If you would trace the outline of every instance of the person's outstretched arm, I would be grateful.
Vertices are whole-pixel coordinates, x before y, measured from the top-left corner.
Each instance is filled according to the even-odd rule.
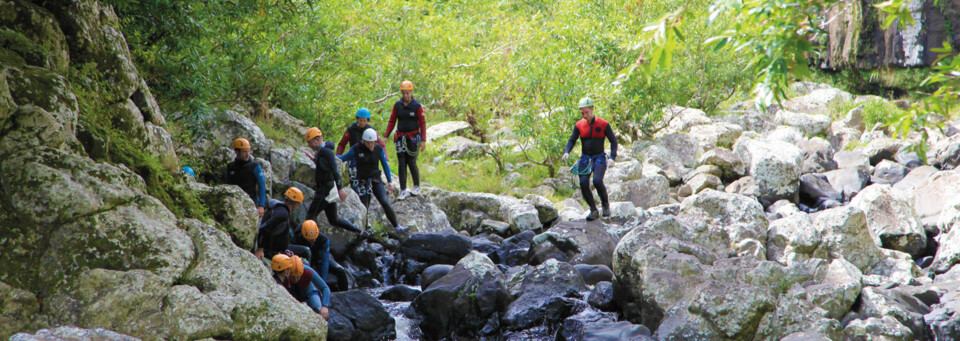
[[[343,134],[339,142],[338,143],[335,155],[339,155],[343,154],[349,141],[350,137],[350,135],[349,130],[346,130]]]
[[[387,157],[384,149],[381,149],[380,161],[385,173],[388,183],[392,182],[390,169]]]
[[[616,159],[618,144],[617,139],[609,123],[605,130],[605,134],[606,138],[610,141],[611,145],[611,149],[610,156],[612,160]]]
[[[386,138],[389,137],[396,123],[397,119],[396,105],[395,104],[392,110],[391,116],[388,122],[388,125],[385,131],[383,136]]]
[[[265,180],[261,166],[258,164],[254,170],[254,174],[257,182],[258,190],[257,198],[256,202],[256,206],[261,208],[265,207],[266,201],[266,191]]]
[[[566,145],[564,151],[564,153],[569,153],[573,148],[576,142],[579,137],[579,132],[575,125],[575,127],[573,128],[573,132]]]

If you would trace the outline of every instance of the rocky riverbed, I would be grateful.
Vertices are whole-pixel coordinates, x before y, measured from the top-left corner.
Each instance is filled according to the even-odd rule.
[[[810,83],[795,83],[796,97],[763,113],[738,103],[727,113],[711,117],[694,108],[668,108],[669,125],[650,140],[623,144],[617,164],[606,173],[614,217],[589,223],[578,196],[556,203],[540,195],[574,188],[577,182],[566,173],[529,189],[505,193],[453,192],[425,185],[423,195],[394,203],[402,223],[413,226],[410,232],[361,241],[320,219],[321,230],[332,238],[332,254],[347,270],[337,278],[330,321],[325,321],[272,282],[270,271],[249,252],[256,229],[256,212],[247,196],[236,187],[206,184],[213,172],[181,179],[211,211],[213,222],[179,218],[148,191],[140,171],[102,158],[109,145],[79,119],[84,113],[64,73],[69,64],[96,60],[98,71],[116,80],[116,105],[110,117],[139,135],[142,148],[170,162],[185,157],[222,165],[233,157],[227,143],[239,135],[250,139],[273,194],[291,185],[303,189],[307,201],[313,200],[313,164],[294,147],[267,138],[243,107],[221,112],[206,139],[187,145],[173,145],[162,112],[133,64],[113,9],[95,2],[34,3],[1,0],[0,26],[24,33],[25,41],[50,53],[35,54],[0,46],[0,281],[0,336],[20,340],[246,339],[255,340],[460,339],[655,340],[960,340],[960,176],[960,123],[946,122],[944,128],[895,140],[882,126],[866,127],[862,105],[842,114],[831,111],[842,104],[885,100]],[[488,146],[460,135],[469,127],[462,122],[438,123],[431,135],[446,152],[436,163],[472,157]],[[302,134],[306,125],[282,111],[271,110],[273,125]],[[359,222],[364,212],[355,193],[341,207],[341,216]],[[378,203],[370,206],[374,224],[385,225]],[[926,161],[911,150],[920,143],[928,149]]]

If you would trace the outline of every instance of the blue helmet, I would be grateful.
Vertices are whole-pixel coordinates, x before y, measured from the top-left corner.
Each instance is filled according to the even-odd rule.
[[[365,118],[369,119],[371,116],[371,112],[366,108],[360,108],[356,113],[356,117],[359,118]]]
[[[182,169],[183,172],[195,178],[196,176],[194,171],[191,167],[185,166]]]

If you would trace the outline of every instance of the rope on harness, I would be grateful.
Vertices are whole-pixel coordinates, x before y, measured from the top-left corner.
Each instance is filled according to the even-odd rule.
[[[400,138],[401,152],[406,152],[409,156],[413,157],[417,157],[419,154],[419,149],[417,148],[410,148],[409,146],[409,142],[410,138],[406,136],[401,136]]]
[[[570,172],[576,175],[587,175],[593,172],[596,167],[602,163],[605,164],[606,162],[606,154],[603,153],[599,154],[590,156],[586,155],[582,155],[578,161],[571,167]]]

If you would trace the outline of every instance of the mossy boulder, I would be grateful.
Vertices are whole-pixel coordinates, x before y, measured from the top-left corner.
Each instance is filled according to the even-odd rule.
[[[64,71],[69,65],[69,52],[65,41],[65,37],[52,13],[42,7],[20,0],[0,1],[0,46],[8,48],[17,54],[29,65],[46,68],[58,71]]]

